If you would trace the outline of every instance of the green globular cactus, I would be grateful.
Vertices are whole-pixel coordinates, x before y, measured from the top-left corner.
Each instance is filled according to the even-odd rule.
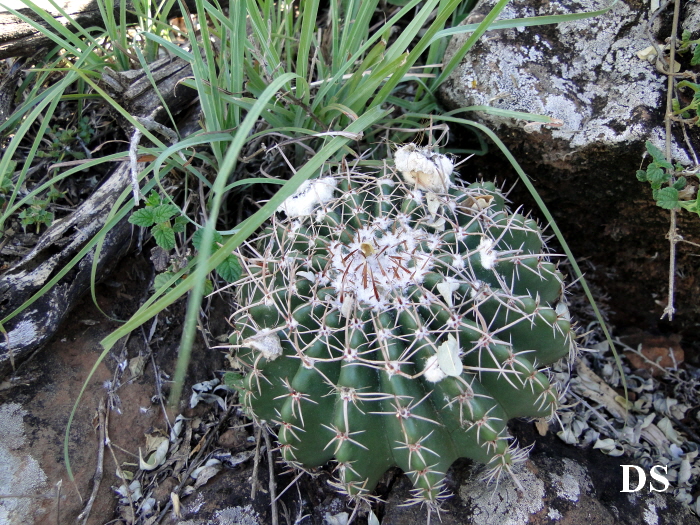
[[[241,257],[244,272],[237,289],[237,310],[232,316],[232,359],[239,371],[228,375],[250,417],[276,427],[282,456],[288,463],[301,468],[317,467],[336,459],[337,487],[353,497],[368,497],[385,471],[396,465],[408,474],[414,486],[413,502],[437,503],[445,494],[444,473],[457,458],[466,457],[486,464],[493,478],[527,455],[510,441],[506,426],[510,417],[550,417],[557,407],[558,393],[542,369],[575,349],[560,273],[544,252],[542,234],[534,220],[509,211],[500,192],[490,182],[465,186],[451,181],[452,164],[447,157],[409,144],[396,152],[397,169],[388,167],[380,174],[347,173],[306,182],[282,207],[283,211]]]

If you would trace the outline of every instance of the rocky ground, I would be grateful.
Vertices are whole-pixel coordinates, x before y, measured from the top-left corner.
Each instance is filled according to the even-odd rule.
[[[613,358],[578,288],[571,287],[571,310],[576,314],[581,332],[582,360],[552,369],[566,391],[559,419],[551,422],[513,421],[510,430],[522,447],[532,447],[530,459],[515,469],[520,488],[507,476],[491,486],[482,482],[479,465],[459,460],[448,474],[452,496],[445,501],[439,517],[420,507],[402,507],[411,487],[408,479],[395,469],[388,472],[376,490],[379,498],[371,507],[354,507],[329,487],[332,466],[301,476],[275,461],[273,442],[241,415],[235,395],[218,384],[227,363],[222,350],[213,348],[228,334],[226,301],[216,296],[205,306],[204,337],[197,340],[182,401],[176,411],[165,407],[179,343],[185,304],[178,302],[117,346],[101,360],[100,341],[138,308],[148,296],[154,273],[147,245],[140,254],[135,248],[97,288],[98,310],[88,294],[82,297],[53,338],[0,384],[0,509],[0,524],[122,523],[235,524],[376,524],[470,523],[479,524],[524,523],[698,524],[699,501],[700,391],[696,249],[683,245],[679,257],[678,324],[658,321],[665,303],[667,211],[658,209],[633,174],[643,152],[643,136],[602,153],[597,142],[587,153],[589,160],[572,162],[564,138],[548,128],[533,134],[503,128],[498,132],[530,175],[558,221],[577,256],[585,256],[584,270],[597,287],[596,298],[606,307],[621,349],[629,388],[629,414],[625,413],[622,383]],[[623,465],[638,465],[646,471],[656,464],[668,465],[669,490],[623,493]],[[496,154],[473,160],[459,171],[470,181],[483,176],[510,187],[516,179],[509,164]],[[69,476],[64,454],[64,433],[81,388],[86,387],[72,422],[67,448],[74,479]],[[657,126],[661,110],[629,114],[634,121]],[[510,194],[513,201],[535,209],[521,184]],[[678,226],[691,240],[699,225],[684,215]],[[29,250],[39,237],[17,231]],[[523,101],[523,82],[516,82],[513,100]],[[510,80],[511,74],[495,75],[484,60],[487,77]],[[486,87],[483,81],[463,85]],[[584,74],[601,68],[585,67]],[[635,8],[624,16],[637,16]],[[537,112],[539,108],[514,108]],[[10,265],[0,260],[0,270]]]
[[[282,494],[277,503],[278,523],[346,524],[354,508],[327,485],[331,467],[298,477],[275,461],[272,490],[266,442],[240,413],[234,395],[215,384],[226,364],[222,351],[197,344],[180,410],[170,411],[163,408],[176,356],[183,305],[178,303],[109,353],[99,365],[87,386],[72,423],[68,450],[75,480],[69,478],[63,456],[63,439],[70,411],[101,351],[99,341],[119,324],[104,317],[86,295],[51,342],[2,384],[0,392],[0,426],[3,468],[0,522],[10,524],[105,523],[272,524],[271,491]],[[590,448],[567,444],[556,434],[562,431],[556,422],[538,429],[536,422],[514,421],[511,429],[521,446],[532,447],[530,459],[515,471],[523,490],[506,477],[490,487],[481,480],[479,466],[465,460],[454,465],[449,476],[453,496],[446,500],[440,518],[443,523],[579,523],[594,516],[599,523],[697,524],[698,518],[669,492],[621,494],[622,464],[639,464],[641,460],[625,455],[615,457]],[[152,270],[149,260],[133,251],[114,274],[98,286],[98,303],[105,313],[116,319],[126,318],[145,297]],[[382,524],[419,524],[428,521],[426,508],[401,506],[411,486],[399,470],[391,470],[377,488],[380,499],[371,509]],[[210,340],[227,333],[225,305],[214,299],[207,310]],[[374,523],[366,507],[360,507],[353,518],[355,523]],[[562,419],[570,426],[581,414]],[[81,514],[92,499],[90,515]],[[98,446],[103,437],[110,446]]]

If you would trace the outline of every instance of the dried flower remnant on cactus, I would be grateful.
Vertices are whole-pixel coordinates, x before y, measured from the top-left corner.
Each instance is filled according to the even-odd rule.
[[[451,185],[451,177],[454,167],[452,161],[445,155],[435,152],[429,147],[419,147],[413,144],[409,144],[399,148],[395,154],[395,165],[397,169],[408,183],[413,184],[419,189],[435,192],[447,191]]]
[[[335,179],[331,177],[315,180],[308,180],[301,184],[295,193],[285,200],[279,210],[285,212],[288,217],[296,217],[310,215],[318,205],[327,202],[332,199],[337,184]]]
[[[445,494],[445,472],[459,456],[486,463],[492,476],[498,476],[527,454],[510,443],[506,425],[510,417],[547,417],[555,413],[558,394],[541,368],[572,352],[575,347],[562,292],[562,276],[544,252],[542,234],[534,221],[507,209],[503,197],[491,182],[465,185],[451,181],[452,165],[448,158],[410,144],[396,151],[396,168],[377,174],[342,173],[313,182],[292,197],[296,207],[285,217],[279,216],[242,255],[244,274],[237,287],[237,310],[232,316],[232,356],[239,369],[226,377],[240,392],[242,402],[251,418],[277,427],[282,456],[291,465],[309,469],[336,460],[337,487],[353,497],[368,497],[386,470],[398,465],[411,479],[415,490],[410,502],[436,504]],[[320,198],[310,197],[310,189],[321,183],[332,190]],[[418,154],[419,169],[411,164]]]

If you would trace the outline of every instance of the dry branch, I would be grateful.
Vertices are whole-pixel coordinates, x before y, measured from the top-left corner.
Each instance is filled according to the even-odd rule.
[[[128,161],[117,164],[105,182],[75,211],[69,216],[55,221],[46,231],[32,250],[0,276],[0,319],[8,316],[36,293],[82,249],[85,245],[105,224],[110,211],[130,180],[130,170]],[[90,284],[92,264],[95,252],[94,248],[51,289],[3,326],[8,335],[0,334],[0,377],[9,373],[51,337],[74,304]],[[197,94],[178,83],[191,73],[190,65],[179,59],[162,59],[151,65],[160,98],[150,83],[143,80],[146,76],[143,71],[119,73],[109,71],[103,82],[116,100],[137,118],[155,114],[157,119],[165,116],[161,103],[161,96],[174,115],[187,108]],[[132,226],[124,220],[107,233],[97,265],[97,279],[104,277],[127,252],[132,231]]]
[[[26,56],[31,56],[35,54],[37,49],[41,47],[53,47],[53,41],[24,21],[0,6],[0,59],[11,57]],[[57,0],[55,1],[71,19],[84,28],[104,27],[102,17],[96,0]],[[52,30],[44,19],[29,8],[23,7],[26,3],[15,0],[0,0],[0,4],[6,5],[15,9],[20,13],[40,25],[48,31]],[[75,30],[70,20],[62,15],[48,0],[34,0],[34,3],[46,11],[62,26]],[[132,23],[136,22],[136,17],[131,2],[127,2],[126,8],[127,14],[127,22]],[[117,20],[119,19],[120,5],[120,0],[114,0],[114,10]],[[172,17],[180,15],[179,4],[177,1],[171,10]],[[195,10],[195,0],[184,0],[190,10]]]

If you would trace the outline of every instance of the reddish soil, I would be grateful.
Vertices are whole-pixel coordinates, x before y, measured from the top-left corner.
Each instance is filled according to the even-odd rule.
[[[157,393],[153,364],[172,378],[184,309],[181,301],[159,316],[158,328],[151,342],[152,358],[148,357],[143,375],[132,380],[129,369],[115,374],[118,363],[150,353],[141,331],[133,332],[125,346],[117,345],[96,368],[94,375],[87,384],[71,427],[69,453],[75,481],[71,481],[63,458],[63,440],[70,412],[91,370],[100,357],[102,350],[99,341],[121,325],[104,317],[86,294],[70,316],[56,337],[18,370],[14,377],[4,382],[0,394],[0,404],[17,403],[25,410],[24,427],[27,438],[26,445],[14,451],[17,456],[34,458],[47,477],[41,493],[55,495],[57,483],[61,482],[60,498],[34,499],[33,512],[37,524],[74,523],[91,493],[96,464],[98,437],[95,430],[98,422],[98,406],[109,398],[106,383],[118,378],[122,385],[112,398],[119,410],[109,411],[109,435],[118,463],[138,463],[138,449],[145,446],[145,433],[167,429],[161,404],[153,401]],[[112,317],[126,319],[143,300],[142,296],[151,267],[143,257],[131,255],[121,264],[118,272],[98,287],[97,296],[101,308]],[[115,463],[109,452],[105,451],[103,480],[88,523],[101,524],[114,519],[115,497],[112,487],[116,482]],[[201,344],[194,349],[190,375],[199,381],[213,378],[215,370],[222,367],[222,357],[219,351],[205,349]]]

